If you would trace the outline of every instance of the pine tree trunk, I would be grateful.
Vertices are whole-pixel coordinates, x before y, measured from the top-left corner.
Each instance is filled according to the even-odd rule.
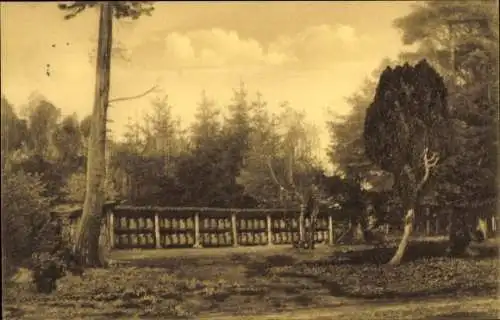
[[[112,37],[112,11],[111,4],[105,2],[100,4],[99,36],[98,40],[96,78],[94,104],[88,150],[86,191],[82,216],[79,223],[75,245],[75,253],[77,258],[81,264],[91,267],[99,267],[104,265],[99,252],[99,239],[104,202],[105,162],[106,124],[106,118],[109,95],[110,71],[110,60]]]
[[[411,234],[413,230],[413,226],[415,217],[415,210],[414,206],[410,206],[407,211],[405,218],[404,233],[397,250],[393,257],[388,263],[392,265],[396,265],[400,264],[408,246]]]

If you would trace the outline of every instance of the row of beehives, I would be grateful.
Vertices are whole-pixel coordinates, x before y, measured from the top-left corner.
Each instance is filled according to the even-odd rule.
[[[120,230],[134,230],[138,229],[145,230],[154,230],[154,220],[151,218],[134,218],[120,217],[114,227]],[[158,220],[160,229],[183,230],[194,230],[194,218],[162,218]],[[225,229],[231,229],[231,218],[202,218],[200,221],[200,229],[210,230]],[[263,229],[267,228],[267,219],[250,219],[239,218],[237,221],[237,230],[244,230]],[[286,229],[290,227],[295,228],[299,227],[297,219],[291,219],[288,221],[282,218],[277,219],[273,218],[271,222],[273,229]],[[317,229],[328,228],[328,221],[325,219],[319,219],[317,222]],[[308,219],[304,225],[308,225]]]
[[[124,234],[118,235],[115,239],[115,246],[119,248],[148,247],[156,247],[154,233],[143,233],[141,234]],[[195,236],[191,231],[185,233],[160,235],[160,247],[181,246],[195,246]],[[199,241],[202,246],[227,246],[235,244],[231,232],[225,232],[223,233],[201,233]],[[268,244],[268,236],[267,232],[245,232],[237,234],[237,245],[264,245]],[[278,232],[272,234],[272,244],[288,244],[298,240],[298,232]],[[328,237],[328,231],[321,230],[316,232],[315,237],[316,241],[326,241]]]

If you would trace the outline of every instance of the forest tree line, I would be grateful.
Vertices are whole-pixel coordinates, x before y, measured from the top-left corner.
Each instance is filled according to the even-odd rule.
[[[295,173],[312,168],[322,171],[318,157],[318,129],[306,121],[305,113],[297,111],[287,104],[283,104],[278,113],[270,113],[261,95],[257,94],[255,99],[251,99],[243,86],[234,91],[234,96],[224,117],[220,108],[203,93],[196,111],[194,123],[187,130],[182,128],[180,121],[174,117],[167,97],[152,99],[152,109],[141,119],[130,120],[122,139],[107,139],[106,177],[106,195],[108,200],[119,200],[135,205],[176,206],[248,207],[279,207],[279,186],[270,180],[269,162],[278,176],[282,172],[288,155],[294,153]],[[24,117],[19,116],[6,98],[2,97],[3,136],[2,149],[6,166],[13,172],[22,172],[35,175],[40,174],[40,179],[47,187],[44,195],[51,198],[52,203],[80,203],[84,200],[86,159],[90,122],[90,116],[79,120],[76,115],[61,116],[61,109],[41,96],[34,96],[23,110]]]

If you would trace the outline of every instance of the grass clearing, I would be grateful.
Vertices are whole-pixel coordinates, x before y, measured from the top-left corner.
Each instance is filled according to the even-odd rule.
[[[211,249],[114,251],[111,257],[119,263],[111,268],[87,271],[84,278],[69,276],[59,281],[57,292],[48,296],[33,294],[26,286],[12,285],[6,288],[4,301],[7,319],[75,319],[79,318],[106,319],[154,318],[168,319],[183,318],[210,319],[342,319],[434,319],[425,317],[450,314],[454,320],[467,312],[473,312],[480,318],[496,318],[496,296],[498,283],[497,270],[499,266],[495,243],[481,247],[480,257],[471,258],[451,258],[443,256],[443,249],[438,242],[413,244],[407,255],[410,260],[399,266],[389,266],[384,264],[393,252],[394,248],[380,248],[340,246],[335,248],[323,246],[313,252],[297,251],[285,246]]]

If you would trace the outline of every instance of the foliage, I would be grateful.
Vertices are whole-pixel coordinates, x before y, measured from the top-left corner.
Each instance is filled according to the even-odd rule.
[[[251,145],[246,154],[245,165],[238,178],[239,183],[244,186],[246,194],[258,199],[261,204],[272,206],[298,206],[302,203],[297,194],[305,195],[307,191],[323,172],[316,156],[318,149],[318,133],[315,127],[306,121],[305,114],[292,108],[286,103],[282,104],[280,112],[275,115],[270,115],[265,112],[265,105],[259,98],[254,104],[250,137]]]
[[[393,66],[396,62],[388,59],[384,59],[365,81],[359,89],[346,99],[351,109],[346,115],[337,115],[332,112],[332,119],[327,122],[331,143],[327,154],[331,162],[336,168],[340,172],[354,178],[358,178],[367,183],[373,183],[373,178],[384,172],[369,160],[365,152],[363,133],[366,110],[372,102],[375,92],[379,75],[388,66]]]
[[[22,171],[13,172],[9,170],[2,170],[1,206],[2,224],[2,258],[13,263],[20,263],[30,257],[37,243],[37,238],[40,231],[49,219],[49,211],[51,199],[44,195],[45,189],[45,185],[38,175],[26,173]]]
[[[453,74],[450,57],[450,51],[454,49],[456,60],[455,69],[460,80],[458,84],[462,81],[469,82],[470,76],[482,74],[481,78],[488,77],[490,81],[496,78],[494,74],[498,59],[496,52],[498,48],[498,15],[496,1],[426,1],[421,3],[409,14],[394,21],[394,26],[402,31],[402,42],[407,45],[418,45],[416,52],[405,52],[401,55],[405,60],[416,61],[424,56],[433,63],[434,67],[450,81]],[[455,41],[455,48],[450,48],[450,36],[449,21],[454,22],[452,31]]]
[[[496,212],[497,177],[498,111],[498,15],[496,1],[429,1],[420,3],[411,13],[395,21],[395,26],[401,30],[404,43],[416,47],[415,51],[402,53],[401,58],[410,61],[415,61],[424,57],[443,75],[450,90],[449,105],[452,106],[449,113],[453,119],[453,135],[455,142],[453,153],[442,164],[436,178],[437,204],[452,209],[454,223],[470,229],[476,222],[478,217],[483,217]],[[455,64],[451,66],[451,57],[452,51],[455,59]],[[456,232],[463,233],[463,229]]]
[[[32,95],[28,104],[23,111],[27,114],[28,130],[28,137],[27,144],[29,151],[35,155],[43,157],[47,159],[54,159],[55,150],[53,142],[53,135],[59,121],[62,111],[44,97],[39,95]]]
[[[251,126],[250,111],[251,105],[248,100],[247,96],[248,94],[242,82],[239,89],[233,91],[234,96],[228,108],[228,115],[223,124],[221,142],[225,147],[222,153],[222,164],[224,171],[221,177],[225,188],[233,193],[231,202],[239,206],[244,206],[246,201],[243,198],[243,187],[237,183],[237,178],[244,166],[244,158],[250,147],[250,138]]]
[[[45,252],[41,253],[35,253],[33,256],[33,282],[35,283],[37,292],[47,294],[53,292],[56,288],[56,281],[64,276],[64,271],[63,262],[57,257]]]
[[[227,173],[224,170],[224,161],[225,149],[223,140],[222,125],[220,117],[220,111],[210,99],[203,92],[195,114],[195,120],[190,129],[189,141],[190,148],[186,148],[180,155],[175,170],[175,180],[182,193],[181,200],[184,203],[190,203],[194,205],[205,206],[229,206],[231,200],[230,187],[223,184],[230,182],[226,180]]]
[[[69,271],[75,274],[83,275],[82,269],[77,265],[73,255],[70,243],[70,239],[65,236],[62,227],[62,221],[54,219],[45,224],[43,228],[38,235],[38,242],[36,246],[36,250],[32,256],[31,263],[33,271],[33,281],[36,286],[37,292],[47,294],[56,290],[57,281],[65,275]]]
[[[39,155],[31,155],[20,160],[12,162],[12,172],[22,171],[32,175],[37,175],[41,181],[46,185],[42,194],[47,197],[51,197],[54,203],[62,200],[64,196],[61,189],[64,185],[64,168],[56,166],[58,165],[57,161],[49,160]]]
[[[375,94],[377,79],[382,71],[388,66],[393,66],[396,62],[385,58],[365,81],[360,89],[347,98],[347,102],[351,109],[346,115],[337,115],[332,112],[332,119],[327,121],[327,127],[330,134],[330,144],[327,154],[331,163],[335,166],[337,174],[342,175],[344,186],[340,188],[342,190],[339,205],[344,209],[339,212],[343,220],[350,219],[350,221],[367,221],[367,214],[375,214],[379,224],[385,221],[396,222],[401,215],[397,210],[390,209],[388,204],[377,203],[377,208],[368,213],[369,206],[381,199],[389,200],[386,195],[390,192],[393,181],[392,175],[382,170],[369,159],[365,151],[365,142],[363,134],[366,111],[370,105]]]
[[[426,204],[438,205],[442,208],[454,208],[457,216],[474,222],[476,216],[495,211],[497,158],[496,153],[498,119],[497,115],[498,95],[498,21],[497,6],[494,1],[426,1],[420,3],[407,15],[397,19],[393,24],[401,31],[403,43],[413,46],[416,51],[402,52],[397,60],[406,61],[413,64],[424,58],[442,75],[450,93],[448,106],[452,120],[449,137],[454,137],[447,159],[442,159],[439,171],[435,172],[434,189],[425,200]],[[348,100],[353,109],[348,115],[334,118],[329,124],[332,140],[330,155],[331,162],[344,172],[365,177],[369,183],[373,172],[378,174],[364,152],[364,143],[362,135],[365,111],[375,93],[375,81],[369,78],[364,86]],[[386,65],[394,65],[395,61],[382,61],[382,69],[374,71],[373,76],[378,77]],[[451,56],[452,44],[455,57],[456,82],[453,78],[454,73],[451,64]],[[447,21],[454,21],[452,28],[454,43],[450,42],[450,27]]]
[[[71,165],[78,157],[82,156],[83,146],[83,137],[79,127],[80,125],[76,116],[77,115],[66,116],[56,127],[52,135],[52,142],[56,151],[56,157],[62,162]]]
[[[26,120],[20,119],[16,114],[12,105],[7,101],[6,97],[2,95],[1,100],[1,127],[2,133],[1,137],[2,159],[7,156],[7,154],[17,149],[21,148],[23,144],[26,141],[28,133],[27,123]]]
[[[86,174],[83,172],[74,172],[71,176],[67,178],[66,183],[62,189],[62,191],[65,195],[65,200],[72,202],[83,203],[85,197],[86,179]],[[105,200],[113,200],[117,198],[118,194],[114,185],[112,181],[106,179],[105,192]]]
[[[142,15],[150,15],[154,9],[152,5],[153,1],[114,1],[112,3],[114,16],[116,19],[125,18],[138,19]],[[67,12],[64,19],[69,19],[73,18],[83,11],[87,8],[91,8],[96,7],[98,3],[91,1],[73,1],[71,2],[58,4],[58,7],[62,10]]]
[[[364,134],[366,152],[368,157],[382,169],[394,175],[396,189],[400,194],[403,203],[413,205],[419,196],[420,190],[417,186],[425,179],[428,168],[425,159],[431,151],[442,158],[446,156],[448,146],[446,135],[450,133],[448,122],[447,90],[442,79],[426,61],[423,60],[413,67],[408,65],[398,66],[394,69],[388,67],[381,75],[374,100],[367,111]]]
[[[250,119],[249,146],[244,155],[244,165],[237,178],[237,183],[243,187],[243,193],[257,200],[260,206],[269,207],[281,207],[280,195],[279,188],[272,179],[268,164],[268,160],[277,157],[279,145],[279,136],[276,131],[276,119],[266,111],[267,104],[262,100],[262,96],[259,93],[256,100],[251,103],[250,110]]]

